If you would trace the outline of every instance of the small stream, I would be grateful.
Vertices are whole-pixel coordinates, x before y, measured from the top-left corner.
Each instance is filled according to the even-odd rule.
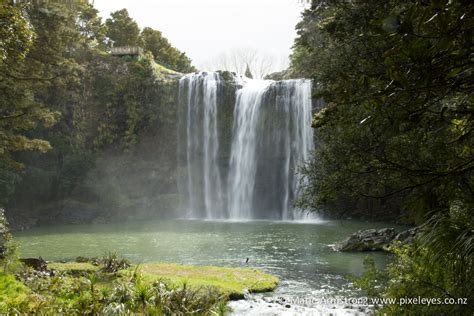
[[[357,276],[363,272],[363,260],[368,255],[373,257],[379,266],[383,266],[388,260],[388,255],[381,253],[341,253],[335,252],[327,246],[345,238],[357,230],[372,228],[395,227],[389,224],[348,221],[315,221],[310,223],[259,221],[248,222],[172,220],[105,224],[75,225],[42,227],[15,233],[15,238],[22,244],[20,249],[22,257],[42,257],[47,260],[73,259],[80,255],[89,257],[100,256],[109,251],[115,251],[135,263],[152,262],[165,262],[185,264],[226,266],[259,269],[279,277],[281,283],[275,292],[251,295],[247,300],[230,302],[235,314],[243,315],[308,314],[365,314],[365,306],[353,306],[345,303],[329,304],[318,301],[323,298],[346,298],[359,297],[364,294],[352,287],[348,276]],[[281,302],[280,297],[306,299],[306,304]]]

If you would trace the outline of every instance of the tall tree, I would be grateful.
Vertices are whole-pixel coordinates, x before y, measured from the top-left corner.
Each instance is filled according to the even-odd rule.
[[[129,15],[127,9],[123,9],[111,13],[111,17],[106,20],[107,32],[107,37],[112,40],[114,46],[135,46],[140,45],[140,29],[137,24]]]
[[[78,26],[82,35],[85,39],[84,43],[86,43],[92,47],[96,47],[101,49],[105,49],[107,32],[107,27],[103,24],[101,19],[98,14],[98,10],[93,7],[92,4],[87,3],[80,8],[80,13],[78,21]]]
[[[0,4],[0,17],[2,21],[1,36],[0,56],[2,61],[0,66],[0,163],[4,166],[10,166],[18,169],[23,166],[13,160],[12,153],[25,150],[38,150],[44,152],[50,149],[49,143],[43,140],[28,137],[28,131],[40,125],[51,126],[57,120],[57,113],[51,111],[35,99],[34,94],[37,87],[50,79],[51,73],[37,67],[33,67],[29,60],[33,53],[34,47],[38,40],[35,33],[31,27],[27,14],[23,7],[5,4]]]

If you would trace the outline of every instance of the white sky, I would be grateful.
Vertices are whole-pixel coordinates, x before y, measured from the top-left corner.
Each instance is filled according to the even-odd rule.
[[[161,31],[170,41],[172,45],[185,52],[198,67],[208,64],[214,58],[220,54],[236,48],[252,48],[263,54],[271,55],[281,63],[290,53],[296,33],[295,26],[300,19],[300,15],[303,8],[301,2],[297,0],[95,0],[94,5],[99,11],[104,20],[109,16],[110,12],[125,8],[141,28],[148,26]]]

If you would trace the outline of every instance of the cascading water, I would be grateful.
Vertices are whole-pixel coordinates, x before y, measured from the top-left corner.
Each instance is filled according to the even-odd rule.
[[[180,80],[179,93],[179,129],[178,150],[181,173],[179,184],[181,194],[184,198],[183,208],[187,210],[187,217],[214,219],[279,219],[288,220],[303,219],[306,215],[290,206],[300,183],[297,171],[299,166],[308,159],[313,147],[313,135],[311,127],[312,106],[311,97],[311,81],[302,79],[280,81],[243,79],[235,76],[223,80],[220,73],[201,73],[186,75]]]
[[[236,104],[234,110],[233,137],[230,160],[230,167],[228,183],[228,198],[229,216],[233,219],[249,219],[253,218],[253,198],[257,165],[257,129],[260,117],[262,100],[266,90],[270,83],[269,81],[251,81],[237,91]]]
[[[217,124],[217,93],[220,83],[220,79],[217,73],[211,73],[205,76],[199,75],[188,75],[180,79],[179,86],[180,99],[186,98],[186,107],[179,117],[178,125],[186,124],[186,161],[187,183],[186,188],[189,199],[187,208],[189,217],[203,217],[211,219],[226,218],[222,201],[222,190],[220,170],[217,164],[217,157],[219,146]]]

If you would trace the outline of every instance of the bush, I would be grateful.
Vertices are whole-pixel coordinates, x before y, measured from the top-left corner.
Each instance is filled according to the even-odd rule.
[[[100,269],[104,272],[113,273],[119,272],[117,271],[130,267],[130,263],[127,259],[117,256],[119,255],[115,252],[110,252],[104,256],[100,261],[102,268]]]
[[[389,249],[394,254],[394,258],[385,271],[377,270],[372,261],[366,261],[366,271],[362,278],[355,281],[355,285],[365,290],[369,296],[375,297],[396,299],[396,304],[385,305],[381,309],[381,313],[400,315],[473,315],[474,307],[471,303],[474,299],[474,287],[472,282],[474,278],[473,267],[472,244],[468,248],[472,252],[463,252],[457,248],[460,240],[467,237],[462,233],[468,224],[455,224],[453,219],[432,219],[424,228],[424,231],[415,245],[396,245]],[[408,298],[419,298],[434,299],[439,302],[427,304],[400,304],[404,299],[406,303]],[[432,233],[436,236],[442,236],[441,240],[432,237]],[[445,300],[451,300],[449,304],[444,304]],[[465,242],[460,246],[465,246]]]
[[[145,281],[137,272],[130,278],[117,277],[112,280],[108,279],[108,275],[98,271],[96,274],[75,277],[64,275],[48,277],[31,274],[24,281],[25,285],[15,280],[14,276],[7,276],[7,282],[0,276],[0,296],[6,293],[7,301],[0,300],[0,313],[13,314],[70,314],[74,315],[93,314],[115,315],[126,314],[167,315],[224,315],[228,310],[226,306],[226,298],[213,288],[188,288],[185,284],[181,287],[171,286],[163,280],[152,282]]]

